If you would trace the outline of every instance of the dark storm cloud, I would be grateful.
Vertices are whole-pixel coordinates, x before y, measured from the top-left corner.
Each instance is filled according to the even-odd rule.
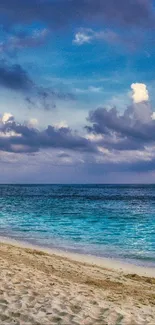
[[[6,87],[6,88],[14,90],[27,91],[33,87],[34,87],[34,85],[31,79],[28,74],[19,64],[9,65],[3,61],[1,61],[0,64],[0,86]]]
[[[151,111],[150,104],[146,102],[141,102],[143,103],[133,104],[133,106],[127,108],[121,116],[115,107],[109,110],[105,108],[99,108],[94,111],[90,112],[88,119],[90,125],[86,126],[87,131],[91,133],[103,135],[103,140],[97,142],[101,144],[110,149],[121,150],[135,150],[142,149],[145,145],[149,145],[155,141],[155,121],[151,117]]]
[[[6,26],[8,25],[22,23],[42,22],[51,26],[56,25],[60,27],[66,24],[68,24],[76,20],[85,21],[96,21],[101,23],[105,21],[121,24],[150,27],[155,25],[154,20],[153,0],[130,0],[126,1],[122,0],[68,0],[29,0],[25,1],[19,0],[0,0],[0,6],[1,20]]]
[[[40,150],[40,149],[55,148],[67,149],[75,151],[84,152],[97,152],[96,148],[90,141],[83,137],[77,134],[68,128],[56,128],[50,125],[44,130],[40,131],[36,129],[28,127],[27,125],[21,124],[16,123],[14,119],[12,118],[5,123],[1,122],[0,129],[1,133],[0,140],[0,150],[10,152],[23,152],[21,153],[36,152]]]
[[[41,130],[31,127],[25,123],[21,124],[16,122],[13,116],[8,117],[7,121],[2,118],[0,124],[0,151],[12,153],[34,154],[39,151],[51,149],[62,150],[62,152],[57,151],[57,156],[58,162],[65,158],[71,158],[69,150],[77,154],[83,154],[83,163],[79,162],[80,166],[84,165],[82,168],[86,169],[88,174],[96,175],[97,176],[112,172],[142,172],[155,170],[155,155],[153,149],[155,142],[155,121],[151,119],[151,114],[149,120],[145,120],[143,115],[142,119],[136,117],[137,107],[133,105],[125,110],[124,114],[119,115],[116,109],[107,110],[104,108],[100,108],[90,113],[89,119],[90,125],[85,128],[92,134],[97,135],[102,135],[102,137],[94,137],[90,140],[73,130],[67,127],[58,128],[50,125],[45,129]],[[148,111],[150,111],[149,103],[138,103],[138,112],[141,104],[143,108],[148,105]]]
[[[146,108],[150,113],[150,107],[149,103],[139,103],[127,108],[121,116],[115,108],[108,110],[104,108],[99,108],[92,112],[90,112],[88,120],[90,124],[85,128],[89,134],[100,135],[103,137],[96,137],[92,140],[83,136],[67,127],[56,128],[50,124],[45,130],[40,131],[25,124],[16,123],[16,122],[12,116],[8,121],[4,123],[1,120],[0,129],[2,135],[0,139],[0,149],[5,151],[22,152],[36,152],[43,148],[55,148],[68,149],[83,152],[90,152],[95,154],[105,156],[104,151],[100,150],[105,148],[116,154],[122,151],[134,151],[138,150],[145,151],[145,147],[153,146],[155,142],[155,120],[152,120],[151,115],[149,120],[145,120],[146,114],[142,115],[142,119],[137,119],[137,112],[141,106]]]
[[[44,109],[49,110],[55,107],[54,99],[55,100],[57,99],[62,100],[74,100],[74,98],[73,94],[69,93],[61,92],[58,90],[50,88],[43,87],[38,85],[34,82],[33,81],[29,75],[29,74],[21,65],[17,64],[10,64],[5,60],[1,60],[0,63],[0,87],[4,87],[4,88],[18,92],[21,92],[26,95],[25,99],[31,108],[36,105],[35,104],[35,100],[39,100]]]

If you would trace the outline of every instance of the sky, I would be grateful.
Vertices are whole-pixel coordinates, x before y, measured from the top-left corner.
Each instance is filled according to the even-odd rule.
[[[155,1],[151,0],[29,0],[0,0],[0,183],[155,183],[155,177],[155,63]]]

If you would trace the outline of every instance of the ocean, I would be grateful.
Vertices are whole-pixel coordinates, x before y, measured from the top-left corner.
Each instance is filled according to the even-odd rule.
[[[112,258],[127,262],[145,266],[155,266],[155,185],[0,185],[0,236],[8,237],[44,247],[53,248],[103,257]]]

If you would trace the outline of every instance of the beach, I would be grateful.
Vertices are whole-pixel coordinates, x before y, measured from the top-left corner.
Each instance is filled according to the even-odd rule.
[[[94,258],[94,263],[85,257],[81,257],[65,253],[63,254],[52,251],[48,251],[34,247],[27,247],[18,243],[11,243],[0,240],[0,324],[11,325],[41,325],[58,324],[75,325],[80,324],[91,325],[96,325],[100,324],[105,325],[155,325],[155,271],[151,269],[148,277],[148,272],[143,268],[129,268],[129,273],[127,267],[112,267],[117,263],[106,264],[104,260],[99,264]]]

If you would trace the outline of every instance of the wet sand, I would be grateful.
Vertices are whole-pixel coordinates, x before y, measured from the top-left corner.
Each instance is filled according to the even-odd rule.
[[[0,325],[49,325],[54,324],[75,325],[79,324],[92,325],[155,325],[155,273],[152,268],[148,277],[146,268],[142,273],[142,268],[130,268],[128,273],[128,266],[125,268],[121,265],[114,267],[114,262],[111,264],[107,264],[103,261],[96,259],[77,256],[74,254],[65,254],[45,251],[28,247],[21,246],[0,241]]]

